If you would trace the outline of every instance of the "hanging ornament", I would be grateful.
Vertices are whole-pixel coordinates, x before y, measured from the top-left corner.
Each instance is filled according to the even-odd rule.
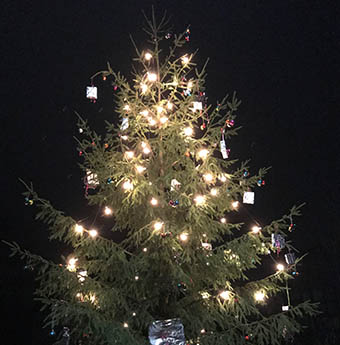
[[[176,207],[179,205],[179,201],[177,200],[170,200],[169,203],[169,205],[175,208]]]
[[[122,131],[126,130],[129,126],[129,122],[128,118],[123,118],[122,121],[120,128]]]
[[[282,311],[288,311],[289,310],[289,306],[287,304],[286,306],[282,306]]]
[[[85,192],[85,196],[89,195],[88,194],[88,190],[91,189],[95,189],[99,183],[98,179],[97,178],[97,174],[92,173],[90,170],[88,170],[86,171],[86,175],[84,178]]]
[[[203,242],[202,245],[203,249],[208,250],[206,251],[211,251],[212,249],[212,244],[211,243],[207,243]]]
[[[264,180],[260,178],[260,179],[257,180],[257,185],[260,187],[265,185],[265,181]]]
[[[243,177],[248,177],[249,176],[249,172],[246,168],[243,172]]]
[[[230,149],[227,149],[226,146],[224,134],[224,130],[222,127],[221,132],[220,150],[223,158],[223,159],[227,159],[228,158],[230,153]]]
[[[190,32],[189,28],[188,28],[185,33],[184,36],[185,39],[188,43],[190,39]]]
[[[187,287],[185,283],[183,282],[181,282],[177,284],[177,288],[178,288],[180,292],[185,293],[187,289]]]
[[[230,128],[234,126],[234,120],[232,119],[227,119],[226,122],[226,126]]]
[[[290,224],[288,228],[288,231],[291,232],[294,230],[295,230],[296,226],[296,225],[293,221],[292,217],[290,215]]]
[[[169,39],[173,36],[172,35],[169,31],[167,34],[166,32],[165,39]]]
[[[191,102],[193,103],[193,108],[191,108],[193,112],[196,112],[196,110],[202,111],[203,107],[202,109],[202,102],[198,101]]]
[[[286,326],[284,326],[282,331],[282,335],[286,342],[288,343],[288,342],[292,343],[294,341],[294,337],[293,333],[289,332]]]
[[[255,193],[251,191],[246,191],[245,193],[244,191],[243,198],[243,203],[248,204],[254,204]]]
[[[25,199],[25,204],[26,206],[30,206],[33,205],[34,202],[33,199],[32,199],[29,197],[25,197],[24,201]]]
[[[180,319],[168,319],[166,320],[160,320],[152,322],[149,328],[149,340],[151,345],[185,345],[185,341],[184,328],[182,323]]]
[[[272,246],[277,249],[277,254],[279,254],[282,248],[283,249],[285,246],[285,241],[284,237],[280,234],[276,234],[272,233],[271,238],[272,242]]]
[[[54,345],[69,345],[70,340],[70,336],[69,331],[70,331],[68,327],[63,327],[63,331],[62,331],[63,333],[61,339],[53,344]]]
[[[174,179],[172,179],[171,182],[171,186],[170,190],[172,191],[179,190],[179,189],[181,185],[181,184],[178,180]]]
[[[288,265],[294,265],[296,260],[295,253],[291,252],[288,253],[284,255],[285,259],[285,260]]]
[[[96,87],[92,85],[93,86],[87,86],[86,89],[86,97],[91,100],[91,102],[95,103],[97,99],[97,87]]]

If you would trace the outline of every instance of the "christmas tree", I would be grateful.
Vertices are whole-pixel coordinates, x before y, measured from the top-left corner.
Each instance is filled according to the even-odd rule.
[[[19,254],[36,270],[39,283],[36,293],[39,300],[48,312],[47,324],[51,326],[52,332],[63,327],[59,344],[105,344],[185,344],[278,344],[289,341],[300,330],[299,317],[316,314],[316,306],[307,301],[295,306],[290,304],[288,280],[293,279],[297,261],[293,248],[286,237],[294,226],[293,218],[300,215],[299,207],[294,207],[280,219],[265,225],[255,223],[248,229],[241,223],[232,221],[240,208],[254,203],[254,189],[263,186],[266,169],[260,169],[257,174],[250,174],[247,163],[239,164],[230,158],[230,151],[225,144],[239,131],[234,125],[240,101],[235,96],[225,98],[215,106],[208,104],[204,86],[206,77],[205,66],[199,69],[195,64],[195,53],[180,54],[190,39],[190,29],[177,35],[168,31],[165,16],[158,24],[153,14],[151,19],[146,18],[149,48],[141,51],[133,41],[137,56],[131,82],[107,65],[107,69],[92,76],[92,83],[87,89],[87,97],[94,102],[97,98],[96,77],[112,82],[119,122],[107,123],[107,132],[102,136],[90,129],[86,121],[79,117],[79,153],[82,157],[86,195],[89,205],[99,207],[105,216],[112,217],[112,227],[109,232],[101,233],[85,221],[76,220],[53,207],[50,202],[38,196],[30,185],[25,195],[26,204],[38,207],[37,219],[46,223],[50,231],[50,239],[60,240],[73,248],[73,254],[63,263],[54,263],[11,244],[13,254]],[[263,270],[270,256],[278,262],[277,269],[267,276]],[[286,304],[268,308],[269,304],[276,304],[275,296],[285,296]],[[121,241],[113,240],[117,231],[121,233]]]

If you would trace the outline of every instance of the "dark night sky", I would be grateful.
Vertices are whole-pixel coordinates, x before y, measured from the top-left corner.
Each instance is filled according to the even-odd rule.
[[[2,6],[1,55],[1,113],[2,135],[1,145],[2,187],[1,238],[16,241],[22,246],[34,252],[59,259],[58,243],[49,243],[42,224],[34,222],[34,209],[25,207],[21,195],[23,188],[17,178],[33,182],[37,191],[59,208],[79,218],[92,210],[86,209],[76,144],[72,136],[77,135],[75,110],[81,113],[95,128],[100,129],[105,120],[115,120],[109,87],[98,81],[99,91],[107,96],[95,105],[88,103],[84,94],[90,76],[110,62],[112,67],[128,76],[134,52],[129,40],[130,32],[143,48],[143,8],[148,14],[153,3],[158,14],[166,10],[172,17],[174,32],[180,32],[191,24],[191,39],[185,48],[190,52],[200,48],[195,62],[202,64],[209,56],[207,94],[211,103],[236,90],[242,101],[237,121],[243,128],[239,136],[230,143],[233,158],[252,159],[252,167],[273,166],[266,179],[267,185],[256,194],[257,204],[250,210],[260,220],[266,221],[279,216],[292,205],[306,202],[302,216],[297,222],[298,228],[291,238],[302,253],[309,252],[296,285],[296,295],[321,301],[324,314],[321,319],[329,325],[338,317],[340,272],[336,251],[340,244],[338,232],[339,186],[338,174],[339,118],[335,112],[336,61],[339,56],[339,36],[336,30],[336,9],[332,1],[217,1],[48,1],[38,4],[4,1]],[[33,274],[23,270],[23,264],[17,259],[8,259],[8,249],[1,244],[1,299],[6,320],[0,335],[7,345],[31,344],[38,345],[47,343],[41,334],[38,307],[32,302]]]

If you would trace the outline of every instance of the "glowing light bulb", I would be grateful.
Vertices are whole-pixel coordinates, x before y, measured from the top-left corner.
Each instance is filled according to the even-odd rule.
[[[186,127],[185,129],[184,127],[183,133],[187,136],[192,136],[193,134],[193,129],[190,127]]]
[[[91,230],[88,232],[91,237],[93,238],[97,236],[98,234],[97,230],[91,229],[93,230]]]
[[[193,87],[193,82],[191,81],[190,80],[187,84],[187,88],[190,89]]]
[[[85,270],[81,271],[80,270],[77,274],[78,280],[80,282],[84,282],[86,277],[87,277],[87,271]]]
[[[122,108],[126,111],[129,111],[130,110],[130,106],[127,104]]]
[[[136,282],[138,279],[139,281],[139,276],[137,274],[135,277]]]
[[[149,87],[145,84],[141,84],[140,88],[141,86],[141,90],[143,94],[147,92],[148,88]]]
[[[190,59],[187,55],[185,55],[181,57],[182,63],[182,64],[187,65],[189,63]]]
[[[205,196],[201,195],[197,195],[194,200],[197,206],[198,205],[203,205],[205,202]]]
[[[156,120],[151,117],[149,117],[148,120],[149,124],[152,126],[156,125]]]
[[[136,171],[139,173],[143,173],[146,169],[144,166],[138,165],[136,167]]]
[[[210,183],[213,181],[213,175],[210,173],[205,174],[203,175],[205,182]]]
[[[283,264],[279,263],[279,265],[278,263],[276,267],[278,271],[284,271],[284,267],[285,268]]]
[[[150,201],[151,205],[156,206],[158,205],[158,200],[156,198],[152,198]]]
[[[150,148],[146,146],[146,147],[143,148],[143,152],[144,154],[148,154],[152,151],[151,150]]]
[[[149,112],[148,110],[144,110],[140,112],[140,114],[146,117],[148,116]]]
[[[78,259],[73,257],[68,260],[67,269],[70,271],[75,271],[76,269],[76,264],[78,260]]]
[[[236,209],[239,207],[239,202],[238,201],[234,201],[233,203],[232,201],[232,206],[235,210]]]
[[[128,190],[132,190],[133,188],[133,183],[132,185],[131,181],[128,180],[124,182],[122,186],[124,188],[122,189]]]
[[[252,232],[255,234],[259,233],[261,229],[261,227],[255,225],[255,226],[252,227]]]
[[[147,77],[150,82],[155,82],[157,79],[157,75],[154,73],[148,72]]]
[[[218,193],[218,189],[216,188],[212,188],[210,192],[210,193],[212,196],[216,196]]]
[[[177,86],[178,86],[178,81],[175,77],[172,83],[172,85]]]
[[[129,327],[127,322],[124,322],[123,326],[124,328],[128,328]]]
[[[136,316],[136,313],[134,312],[133,311],[132,316]]]
[[[221,182],[226,182],[227,180],[226,176],[223,174],[218,177]]]
[[[163,222],[155,222],[154,225],[154,230],[157,231],[161,230],[163,226]]]
[[[108,216],[111,215],[112,215],[113,212],[112,209],[106,206],[104,209],[104,214]]]
[[[227,222],[226,217],[225,219],[224,217],[220,219],[220,221],[223,225],[224,224]]]
[[[186,242],[188,240],[188,236],[189,237],[187,233],[181,233],[179,237],[182,242]]]
[[[173,108],[173,105],[169,100],[167,104],[167,109],[170,110],[174,109]]]
[[[144,249],[143,247],[143,252],[147,252],[148,249],[145,247]]]
[[[198,151],[198,157],[202,159],[206,159],[209,153],[210,152],[206,149],[200,149],[202,150]]]
[[[162,113],[164,110],[165,109],[161,106],[157,106],[156,109],[157,109],[157,113],[158,115]]]
[[[231,296],[231,295],[230,291],[225,290],[223,291],[218,295],[223,299],[226,300],[229,300]]]
[[[254,297],[255,301],[260,302],[264,301],[265,297],[265,296],[264,292],[260,291],[258,291],[254,293]]]
[[[126,151],[125,153],[125,157],[128,159],[132,159],[134,156],[134,152],[132,151]]]
[[[168,120],[168,118],[164,116],[160,118],[160,122],[163,124],[165,124]]]
[[[75,227],[75,232],[79,234],[82,234],[84,230],[83,226],[82,226],[78,224],[76,224]]]
[[[152,59],[152,54],[148,52],[146,52],[144,56],[145,60],[149,61],[150,60]]]
[[[128,138],[128,136],[127,135],[123,135],[122,134],[121,139],[126,141]]]
[[[201,329],[200,333],[203,334],[207,331],[205,329]]]

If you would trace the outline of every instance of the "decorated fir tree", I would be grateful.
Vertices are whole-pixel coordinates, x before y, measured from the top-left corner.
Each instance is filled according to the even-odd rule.
[[[225,140],[237,134],[234,124],[239,103],[235,95],[223,99],[217,107],[207,104],[204,86],[206,76],[205,67],[196,69],[194,53],[178,54],[190,39],[190,29],[179,35],[168,34],[165,17],[158,25],[153,15],[151,20],[147,19],[148,49],[139,50],[135,44],[137,56],[132,83],[108,66],[106,70],[96,73],[92,78],[92,85],[87,88],[87,97],[95,102],[97,97],[96,78],[102,77],[113,83],[118,121],[107,123],[107,133],[103,136],[91,131],[86,122],[80,118],[78,127],[83,139],[79,141],[79,150],[82,154],[88,205],[97,205],[106,216],[112,217],[112,233],[121,232],[122,241],[114,241],[109,233],[104,234],[56,209],[47,201],[39,197],[32,188],[28,187],[26,202],[38,208],[37,218],[45,222],[50,230],[50,238],[62,241],[73,248],[73,254],[65,264],[54,263],[19,248],[16,244],[12,244],[13,253],[20,253],[38,272],[39,287],[36,292],[39,300],[49,312],[48,323],[54,331],[64,326],[60,344],[167,344],[279,344],[290,339],[300,328],[297,318],[315,312],[315,306],[307,302],[295,306],[290,304],[288,282],[292,278],[297,259],[286,238],[293,225],[293,217],[299,215],[299,209],[294,207],[287,215],[267,225],[255,223],[253,227],[247,229],[240,223],[229,221],[238,209],[254,202],[254,189],[264,184],[265,169],[260,169],[257,175],[249,175],[247,164],[240,164],[229,158],[229,150]],[[282,264],[268,276],[264,274],[269,255]],[[275,304],[277,294],[286,297],[286,305],[278,304],[277,312],[269,313],[268,304]],[[258,280],[250,279],[249,271],[258,275]]]

